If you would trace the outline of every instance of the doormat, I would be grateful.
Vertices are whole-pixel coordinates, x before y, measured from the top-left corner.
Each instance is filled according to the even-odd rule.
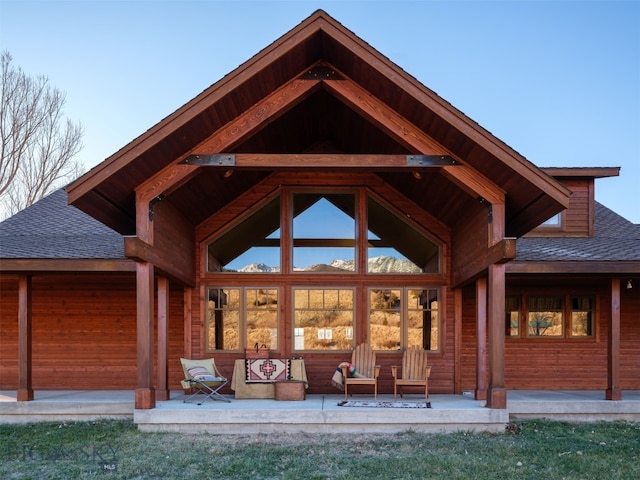
[[[336,405],[344,407],[362,407],[385,408],[431,408],[431,402],[403,402],[381,401],[378,402],[374,401],[341,401]]]
[[[246,383],[269,383],[288,380],[290,379],[290,359],[246,359]]]

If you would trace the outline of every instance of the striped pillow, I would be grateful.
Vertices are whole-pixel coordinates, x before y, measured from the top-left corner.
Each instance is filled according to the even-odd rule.
[[[189,374],[194,380],[202,382],[211,381],[219,381],[222,379],[213,375],[204,367],[196,366],[187,370]]]

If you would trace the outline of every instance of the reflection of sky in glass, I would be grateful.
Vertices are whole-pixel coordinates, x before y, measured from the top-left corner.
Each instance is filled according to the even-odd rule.
[[[325,199],[321,199],[294,219],[293,229],[295,238],[318,238],[355,239],[355,220],[338,209]],[[355,249],[349,248],[329,247],[331,248],[296,248],[293,263],[296,268],[304,268],[319,264],[329,264],[334,260],[354,260]],[[252,264],[262,264],[272,267],[280,267],[280,261],[279,248],[254,247],[241,255],[224,267],[231,270],[237,270]],[[369,252],[369,258],[381,256],[387,256],[405,260],[405,257],[392,248],[371,248]],[[266,238],[280,238],[280,228]],[[368,239],[378,239],[373,233],[369,232]]]
[[[330,238],[355,239],[355,222],[353,218],[338,209],[325,199],[323,198],[293,219],[293,232],[295,238]]]

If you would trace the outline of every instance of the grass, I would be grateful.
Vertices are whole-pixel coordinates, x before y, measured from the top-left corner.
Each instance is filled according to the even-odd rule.
[[[0,479],[60,479],[79,478],[132,479],[170,479],[205,478],[228,479],[438,479],[621,479],[640,478],[640,424],[624,423],[571,424],[547,421],[529,421],[512,424],[504,434],[420,434],[413,432],[389,435],[283,435],[229,436],[140,433],[132,422],[111,420],[85,423],[39,423],[20,425],[0,425]]]

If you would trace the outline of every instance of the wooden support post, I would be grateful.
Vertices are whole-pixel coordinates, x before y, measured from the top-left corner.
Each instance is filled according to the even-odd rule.
[[[458,394],[462,394],[462,324],[463,311],[462,290],[461,288],[456,288],[452,290],[454,298],[454,349],[455,353],[454,370],[454,393]]]
[[[488,267],[488,326],[489,388],[487,394],[487,407],[495,409],[506,409],[507,403],[505,384],[505,363],[504,359],[505,345],[505,264],[493,264]]]
[[[476,280],[476,334],[477,338],[476,355],[476,381],[475,400],[487,400],[487,281],[486,277],[481,277]]]
[[[620,297],[621,293],[620,288],[620,279],[614,278],[611,282],[611,317],[608,329],[608,386],[606,392],[606,400],[622,400],[622,395],[620,383]]]
[[[161,276],[157,280],[157,298],[158,308],[157,319],[158,331],[157,335],[158,343],[157,382],[156,399],[164,401],[170,399],[170,390],[168,387],[168,328],[169,306],[169,283],[167,277]]]
[[[155,393],[153,387],[154,353],[154,316],[153,312],[154,296],[154,266],[147,262],[136,262],[137,282],[137,381],[135,395],[135,409],[151,409],[155,407]]]
[[[32,285],[31,276],[27,275],[20,275],[18,279],[18,361],[19,365],[18,372],[18,380],[17,401],[30,401],[34,399],[34,392],[32,386]]]
[[[183,333],[184,337],[183,343],[184,343],[183,357],[188,358],[192,358],[193,351],[192,344],[192,305],[193,289],[185,286],[183,293],[183,304],[184,302],[183,315],[184,329]]]

